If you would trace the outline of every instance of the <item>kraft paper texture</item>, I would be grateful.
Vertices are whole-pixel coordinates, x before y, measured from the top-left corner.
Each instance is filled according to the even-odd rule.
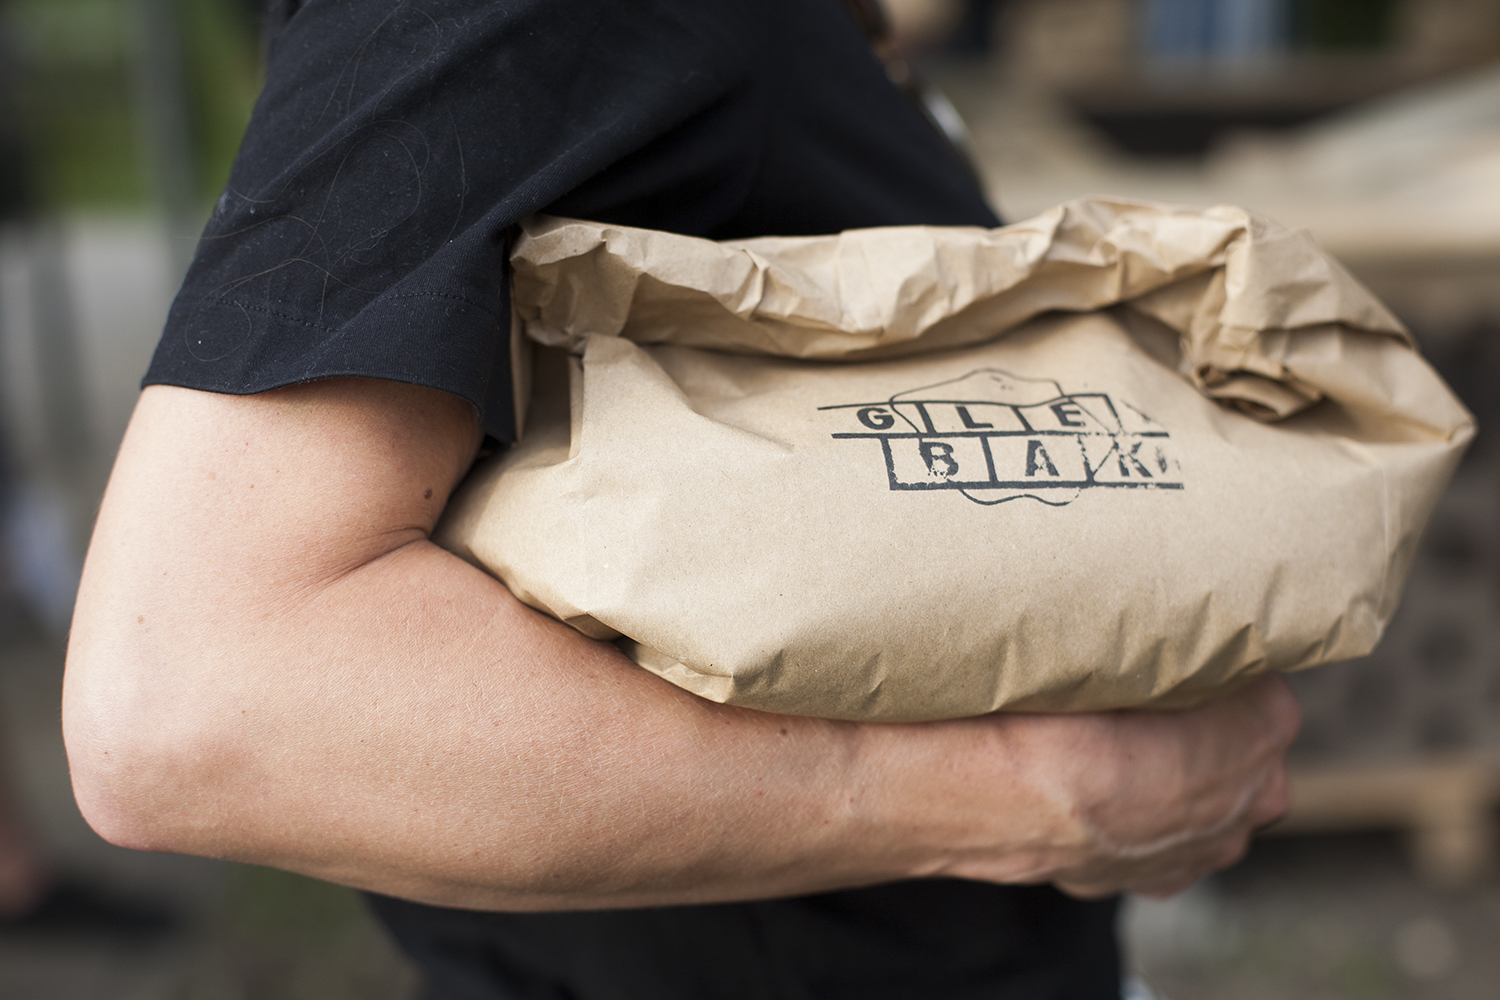
[[[1003,229],[900,227],[725,243],[565,219],[534,218],[513,250],[515,330],[537,349],[518,386],[531,392],[521,443],[475,467],[438,526],[438,542],[497,576],[522,600],[599,639],[615,639],[640,665],[705,698],[774,712],[849,719],[922,720],[1012,710],[1067,711],[1188,704],[1265,670],[1294,670],[1369,653],[1393,611],[1419,534],[1473,431],[1472,418],[1418,354],[1398,321],[1307,237],[1234,208],[1195,209],[1087,198]]]

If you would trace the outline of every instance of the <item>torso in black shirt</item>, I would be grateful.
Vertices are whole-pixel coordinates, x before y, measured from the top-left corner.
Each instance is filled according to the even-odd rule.
[[[244,394],[325,376],[363,375],[433,386],[471,399],[494,438],[512,438],[505,241],[515,222],[538,211],[718,238],[825,233],[880,224],[997,225],[968,173],[916,109],[888,80],[839,0],[313,0],[285,7],[269,52],[266,90],[145,381]],[[614,1000],[883,997],[1114,1000],[1119,992],[1112,903],[1080,903],[1046,888],[1004,888],[954,881],[925,881],[768,902],[566,914],[475,914],[377,898],[375,906],[427,973],[431,997],[447,1000],[509,997]]]

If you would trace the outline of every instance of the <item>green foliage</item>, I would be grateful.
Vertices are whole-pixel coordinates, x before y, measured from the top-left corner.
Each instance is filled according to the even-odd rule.
[[[136,72],[139,33],[135,0],[11,0],[2,13],[17,67],[12,80],[26,148],[32,201],[42,208],[142,206],[150,199]],[[208,202],[222,187],[259,87],[257,31],[244,0],[177,0],[199,193]]]
[[[329,945],[358,931],[369,920],[358,897],[352,890],[274,869],[251,866],[237,866],[229,884],[228,917],[232,931],[242,937],[266,944],[282,942]]]
[[[1398,0],[1293,0],[1293,38],[1299,46],[1323,51],[1376,50],[1389,45],[1393,39]]]
[[[185,68],[190,96],[199,194],[211,200],[222,190],[261,86],[258,27],[252,20],[245,0],[179,0],[186,53]]]
[[[125,204],[142,201],[147,191],[138,156],[130,94],[128,10],[121,0],[12,0],[7,19],[18,68],[13,82],[22,123],[32,199],[45,207],[76,204]]]
[[[346,888],[268,868],[235,864],[229,872],[219,915],[196,928],[197,972],[181,991],[184,998],[233,995],[248,1000],[411,1000],[419,990],[416,972],[364,905],[357,893]]]

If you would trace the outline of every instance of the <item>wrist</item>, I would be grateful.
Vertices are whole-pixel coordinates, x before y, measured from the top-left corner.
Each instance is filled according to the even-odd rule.
[[[947,722],[866,726],[862,732],[858,757],[866,785],[864,823],[870,827],[869,842],[881,844],[895,877],[962,877],[1009,883],[1048,881],[1050,874],[1070,865],[1086,850],[1088,838],[1078,819],[1075,747],[1052,717],[995,715]]]

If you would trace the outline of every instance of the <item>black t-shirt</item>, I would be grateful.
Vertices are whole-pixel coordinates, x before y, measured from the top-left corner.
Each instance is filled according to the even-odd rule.
[[[514,223],[537,211],[718,238],[827,233],[879,224],[998,224],[965,168],[886,74],[838,0],[380,0],[279,0],[265,87],[227,187],[210,221],[145,380],[217,392],[250,393],[321,377],[360,375],[433,386],[472,400],[488,433],[503,441],[513,438],[506,249]],[[1047,888],[1009,888],[936,880],[756,903],[567,914],[478,914],[375,898],[375,907],[425,969],[434,999],[563,997],[587,1000],[894,997],[1116,1000],[1120,992],[1112,903],[1080,903]]]
[[[267,85],[145,381],[244,394],[328,375],[366,375],[435,386],[466,397],[480,408],[486,430],[503,441],[511,438],[505,236],[510,225],[537,211],[719,238],[827,233],[860,226],[903,224],[997,224],[970,177],[909,100],[892,86],[838,0],[435,0],[421,5],[383,0],[310,0],[288,17],[269,48]]]

